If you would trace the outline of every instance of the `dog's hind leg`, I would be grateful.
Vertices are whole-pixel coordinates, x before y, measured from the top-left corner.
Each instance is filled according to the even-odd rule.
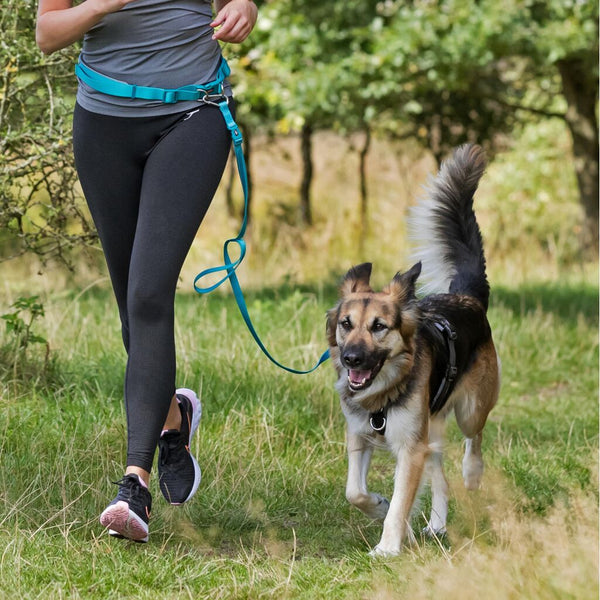
[[[467,489],[472,491],[479,489],[484,469],[484,464],[481,450],[482,432],[480,432],[472,438],[466,438],[465,443],[465,452],[462,465],[464,484]]]
[[[439,416],[431,419],[429,427],[429,448],[430,452],[427,465],[431,480],[432,505],[430,518],[428,524],[424,530],[424,534],[433,536],[446,533],[446,522],[448,510],[448,484],[443,467],[443,455],[445,424],[445,417]]]
[[[346,499],[372,519],[384,519],[388,511],[389,503],[386,499],[378,494],[370,493],[367,486],[367,477],[373,450],[372,446],[362,436],[348,432],[347,440],[348,462],[348,473],[346,489]]]
[[[483,474],[484,466],[481,449],[482,441],[482,434],[488,415],[497,402],[500,388],[501,364],[491,340],[479,350],[478,360],[463,382],[461,393],[457,395],[454,410],[458,426],[465,436],[466,440],[465,454],[463,460],[463,475],[465,487],[469,490],[475,490],[479,488]]]
[[[469,490],[476,490],[479,488],[484,469],[484,464],[481,450],[482,436],[482,431],[485,424],[485,416],[476,415],[472,407],[476,405],[476,398],[467,396],[455,405],[455,413],[457,422],[465,437],[465,451],[462,463],[463,478],[465,487]]]

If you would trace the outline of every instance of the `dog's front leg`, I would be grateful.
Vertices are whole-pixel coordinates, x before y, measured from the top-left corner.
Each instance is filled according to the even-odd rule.
[[[348,475],[346,489],[346,499],[372,519],[384,519],[387,513],[389,505],[388,500],[378,494],[368,492],[367,483],[367,476],[370,464],[373,448],[363,436],[348,432],[347,437],[348,463]]]
[[[381,540],[371,553],[374,556],[385,556],[396,555],[400,552],[402,543],[410,527],[409,522],[411,511],[422,476],[427,452],[426,444],[419,443],[411,447],[403,447],[398,451],[395,474],[394,491],[387,515],[384,522]]]

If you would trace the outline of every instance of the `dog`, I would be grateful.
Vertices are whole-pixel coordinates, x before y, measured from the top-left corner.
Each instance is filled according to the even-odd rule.
[[[417,242],[413,258],[419,261],[407,271],[398,273],[379,293],[370,287],[371,262],[352,267],[341,281],[338,304],[327,312],[327,336],[332,362],[337,375],[336,387],[347,426],[348,473],[346,499],[372,519],[384,519],[382,537],[370,554],[386,556],[398,554],[410,530],[409,520],[425,471],[431,475],[432,509],[424,534],[438,536],[445,534],[448,508],[448,485],[443,469],[443,448],[445,421],[452,410],[467,443],[462,466],[465,487],[470,490],[479,488],[484,466],[481,452],[482,434],[488,415],[498,400],[500,384],[500,365],[487,315],[490,290],[481,235],[473,208],[473,197],[487,164],[482,148],[473,144],[456,148],[451,158],[442,163],[438,174],[429,184],[426,196],[412,208],[408,221],[409,235]],[[367,476],[374,447],[386,447],[396,459],[394,486],[391,502],[367,488]],[[417,300],[416,283],[423,270],[423,297]]]

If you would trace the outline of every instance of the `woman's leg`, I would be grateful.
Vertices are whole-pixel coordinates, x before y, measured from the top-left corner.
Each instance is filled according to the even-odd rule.
[[[128,445],[127,466],[150,471],[158,439],[168,414],[175,389],[174,297],[180,271],[199,226],[211,202],[222,175],[230,149],[230,135],[218,108],[206,106],[188,116],[179,119],[153,148],[146,161],[140,196],[139,212],[129,267],[127,290],[127,314],[129,330],[129,352],[125,389],[128,427]]]
[[[179,406],[189,416],[195,405],[186,398],[174,398],[175,364],[173,314],[175,288],[183,261],[220,180],[229,153],[230,141],[220,110],[205,106],[191,116],[171,115],[165,117],[128,119],[98,115],[76,107],[74,118],[74,147],[79,178],[102,243],[120,313],[124,344],[128,354],[125,395],[128,429],[128,452],[126,476],[119,482],[119,494],[101,515],[101,521],[112,534],[146,542],[151,499],[147,485],[158,438],[165,418],[170,429],[177,420]],[[180,483],[176,465],[163,461],[178,489],[191,496]],[[172,444],[178,433],[171,431],[169,441],[160,439],[164,446]],[[182,425],[181,438],[194,432]],[[188,466],[189,458],[186,454],[184,464]],[[196,405],[195,418],[200,416]]]
[[[127,307],[127,286],[129,267],[137,223],[140,193],[146,154],[158,136],[150,133],[151,127],[144,129],[142,121],[112,117],[89,112],[76,105],[74,113],[73,136],[75,163],[82,188],[102,245],[119,311],[125,348],[129,346]]]

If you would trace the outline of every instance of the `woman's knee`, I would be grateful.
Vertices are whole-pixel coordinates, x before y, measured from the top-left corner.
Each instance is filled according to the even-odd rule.
[[[140,321],[145,322],[159,322],[165,319],[171,319],[174,311],[173,304],[174,302],[173,295],[160,290],[144,287],[137,287],[129,290],[127,303],[129,324]]]

